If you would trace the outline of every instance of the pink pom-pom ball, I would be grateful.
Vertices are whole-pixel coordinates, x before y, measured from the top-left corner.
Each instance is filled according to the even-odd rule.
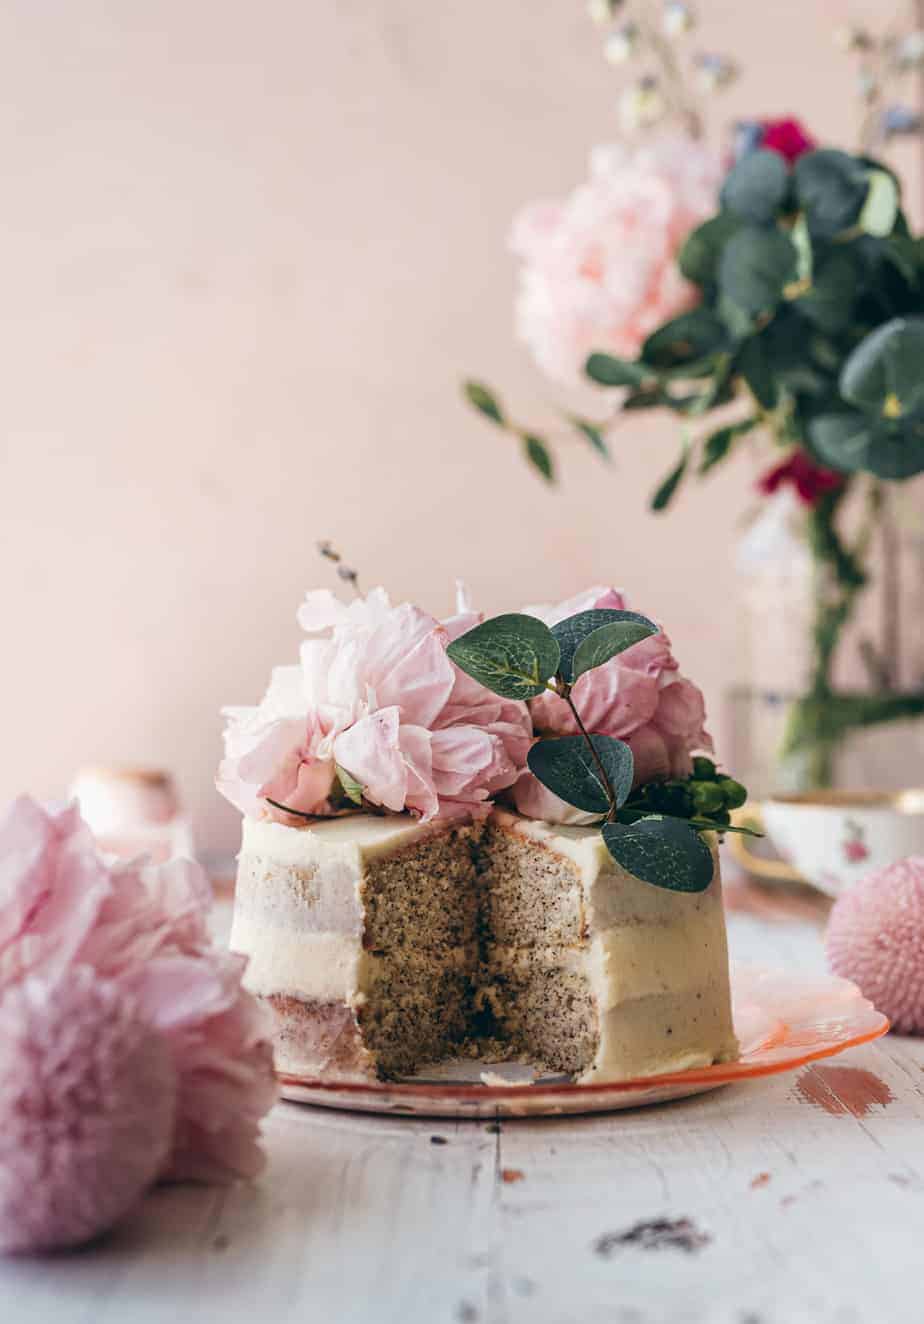
[[[826,948],[832,971],[853,981],[873,1004],[890,1019],[896,1031],[924,1035],[924,857],[916,855],[868,875],[838,898],[831,912],[826,935]]]
[[[172,1141],[178,1079],[167,1043],[140,1016],[134,999],[84,965],[52,980],[31,976],[7,989],[0,1000],[0,1247],[7,1251],[44,1250],[81,1244],[109,1228],[133,1206],[164,1166]]]

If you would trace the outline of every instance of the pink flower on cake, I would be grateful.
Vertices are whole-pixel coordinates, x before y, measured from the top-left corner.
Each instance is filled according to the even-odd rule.
[[[659,632],[577,679],[571,695],[589,732],[626,741],[635,756],[635,786],[654,780],[689,776],[694,752],[712,750],[712,739],[705,730],[705,706],[701,690],[679,673],[668,636]],[[594,818],[566,805],[526,771],[513,789],[516,806],[526,815],[562,822],[591,822]],[[598,586],[555,607],[528,607],[524,610],[551,625],[590,608],[627,609],[623,593]],[[574,735],[579,729],[566,702],[549,691],[529,702],[535,730],[538,735]]]
[[[580,381],[587,356],[597,350],[634,358],[646,337],[660,324],[695,304],[698,292],[682,276],[674,258],[688,232],[714,212],[721,171],[720,163],[708,149],[686,138],[667,137],[638,147],[599,146],[591,154],[589,180],[563,201],[538,203],[525,208],[515,219],[509,244],[521,263],[516,312],[517,331],[547,375],[568,385]]]
[[[259,707],[227,709],[226,754],[217,779],[218,788],[246,814],[296,821],[285,809],[308,815],[336,813],[337,774],[341,768],[362,787],[365,800],[392,812],[409,810],[425,820],[485,808],[494,794],[513,783],[524,766],[533,728],[525,705],[501,700],[460,672],[445,655],[448,643],[480,620],[462,597],[456,616],[443,623],[408,603],[393,607],[383,588],[345,605],[326,590],[309,593],[298,618],[309,637],[302,645],[300,667],[278,667]]]
[[[277,1097],[270,1042],[271,1018],[240,985],[245,961],[213,944],[207,930],[208,883],[198,866],[181,861],[161,866],[103,860],[75,806],[47,809],[24,796],[12,804],[0,823],[0,1019],[18,1025],[16,1036],[1,1033],[0,1068],[0,1132],[29,1141],[35,1155],[55,1160],[53,1189],[24,1234],[29,1244],[64,1244],[101,1230],[128,1202],[132,1184],[137,1195],[156,1177],[191,1177],[218,1181],[256,1174],[264,1161],[258,1142],[259,1121]],[[10,1247],[24,1244],[11,1229],[22,1203],[29,1165],[7,1145],[0,1147],[0,1240]],[[92,1115],[85,1113],[91,1083],[100,1093]],[[91,1182],[86,1174],[97,1163],[111,1176]],[[28,1057],[34,1077],[24,1086],[22,1064]],[[160,1135],[169,1094],[169,1134]],[[146,1115],[138,1091],[143,1085],[151,1111]],[[91,1040],[96,1058],[85,1056]]]

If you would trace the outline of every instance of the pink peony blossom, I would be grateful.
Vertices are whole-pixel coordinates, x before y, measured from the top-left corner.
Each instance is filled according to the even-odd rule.
[[[571,695],[586,728],[593,734],[607,735],[627,742],[635,759],[634,785],[691,774],[693,752],[712,750],[712,739],[704,729],[705,707],[701,690],[679,673],[668,636],[659,632],[576,680]],[[527,816],[571,823],[594,822],[594,817],[568,806],[525,771],[513,789],[517,808]],[[555,607],[528,607],[524,610],[551,625],[589,608],[626,609],[623,593],[597,586]],[[536,734],[557,736],[576,734],[579,729],[565,700],[548,691],[529,704]]]
[[[720,160],[703,146],[682,137],[667,137],[638,147],[601,146],[592,150],[589,180],[563,201],[532,204],[515,218],[509,245],[521,263],[516,308],[517,332],[548,376],[569,385],[581,381],[585,359],[596,350],[634,358],[646,337],[663,322],[696,304],[698,292],[681,274],[674,258],[688,233],[714,213],[721,174]]]
[[[277,1095],[272,1066],[270,1015],[240,986],[245,961],[213,944],[205,921],[211,890],[199,866],[182,860],[159,866],[102,859],[75,806],[47,809],[22,796],[0,820],[0,1016],[18,1017],[32,1007],[24,1038],[0,1064],[0,1100],[19,1098],[4,1073],[15,1069],[35,1036],[36,1061],[52,1062],[44,1046],[51,1017],[65,1057],[70,1035],[83,1035],[78,1018],[72,1026],[55,989],[72,987],[72,978],[84,981],[79,987],[115,990],[86,994],[86,1024],[100,1016],[99,1034],[106,1039],[106,1007],[125,1006],[112,1019],[129,1058],[137,1021],[162,1047],[175,1078],[169,1141],[158,1154],[154,1175],[222,1180],[252,1176],[262,1167],[258,1123]],[[8,1199],[25,1169],[0,1158]],[[112,1155],[112,1162],[138,1174],[131,1150]],[[121,1133],[101,1120],[100,1145],[115,1143]],[[36,1078],[35,1089],[57,1099],[52,1083]],[[62,1158],[62,1172],[84,1158],[77,1152]],[[123,1088],[115,1074],[113,1090]]]
[[[30,976],[9,987],[0,1000],[0,1251],[52,1249],[80,1244],[102,1233],[128,1211],[160,1174],[168,1160],[175,1128],[177,1073],[168,1044],[142,1015],[135,1000],[115,982],[99,978],[89,966],[77,966],[46,979]]]
[[[921,936],[924,931],[924,856],[906,858],[866,876],[838,897],[831,912],[826,933],[826,952],[833,972],[854,982],[866,998],[891,1020],[894,1029],[901,1033],[924,1035],[924,950]]]
[[[455,668],[445,653],[449,642],[481,620],[462,597],[457,615],[442,623],[408,603],[393,607],[383,588],[345,605],[326,590],[309,593],[298,618],[308,637],[302,646],[300,666],[277,668],[259,707],[226,709],[225,756],[216,781],[220,791],[246,814],[297,821],[266,802],[270,800],[300,814],[330,814],[338,810],[333,795],[338,765],[362,786],[366,801],[394,812],[409,810],[425,820],[484,809],[494,794],[513,783],[524,766],[532,732],[527,706],[499,699]]]

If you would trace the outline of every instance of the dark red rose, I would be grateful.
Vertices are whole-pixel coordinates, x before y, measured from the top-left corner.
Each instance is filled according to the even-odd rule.
[[[774,493],[781,485],[788,483],[795,487],[801,501],[808,506],[814,506],[821,496],[842,486],[845,480],[844,474],[817,465],[802,449],[796,449],[787,459],[763,475],[758,481],[759,490],[768,495]]]
[[[791,164],[805,153],[814,150],[817,144],[797,119],[791,118],[765,121],[763,128],[763,135],[760,142],[762,148],[775,151]]]

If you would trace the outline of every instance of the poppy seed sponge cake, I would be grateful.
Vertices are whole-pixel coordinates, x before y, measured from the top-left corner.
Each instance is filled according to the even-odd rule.
[[[624,871],[609,854],[596,829],[545,824],[497,808],[485,819],[455,818],[422,823],[407,816],[345,815],[301,827],[245,818],[231,946],[249,957],[246,982],[277,1014],[277,1067],[283,1075],[334,1082],[390,1078],[486,1043],[590,1083],[692,1068],[737,1056],[731,1018],[726,941],[718,866],[707,889],[691,895],[651,886]]]

